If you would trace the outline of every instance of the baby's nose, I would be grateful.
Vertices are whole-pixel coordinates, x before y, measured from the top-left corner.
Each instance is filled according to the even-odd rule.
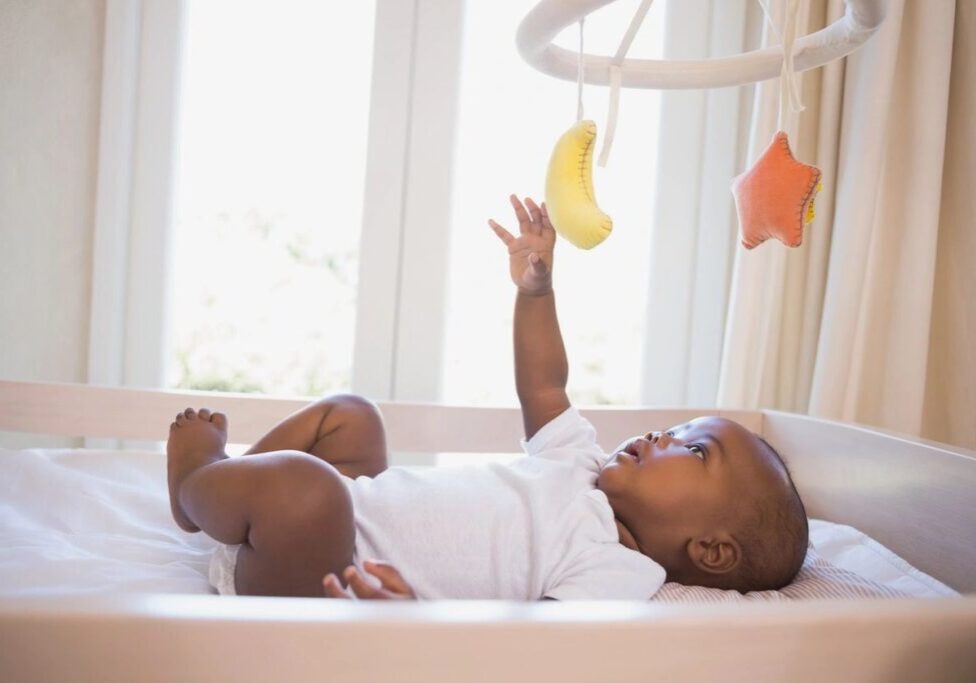
[[[661,448],[665,448],[671,444],[674,439],[672,436],[665,432],[650,432],[647,436],[648,440],[653,444]]]

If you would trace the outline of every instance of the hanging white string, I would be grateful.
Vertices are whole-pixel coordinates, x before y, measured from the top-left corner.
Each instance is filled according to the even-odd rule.
[[[578,58],[577,81],[578,94],[577,109],[577,122],[581,121],[584,115],[583,106],[584,61],[584,25],[585,17],[579,19],[579,45]]]
[[[804,110],[801,97],[799,79],[794,69],[794,47],[799,4],[799,0],[785,0],[785,5],[782,32],[775,24],[769,4],[769,0],[758,0],[770,27],[777,40],[782,44],[783,52],[783,60],[780,77],[780,103],[778,117],[778,127],[781,131],[786,129],[787,123],[788,109],[794,113],[798,113]]]
[[[621,84],[621,68],[617,65],[610,65],[610,87],[608,113],[602,147],[597,162],[600,167],[606,167],[607,162],[614,137],[618,114],[619,102],[619,92]]]
[[[598,164],[601,168],[606,166],[615,133],[619,108],[619,96],[622,78],[622,65],[634,39],[648,11],[653,0],[642,0],[611,62],[609,69],[609,84],[610,84],[608,113],[602,148],[598,160]]]

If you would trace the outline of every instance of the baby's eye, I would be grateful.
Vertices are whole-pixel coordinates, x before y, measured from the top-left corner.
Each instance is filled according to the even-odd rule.
[[[703,461],[705,457],[705,453],[704,448],[696,444],[688,446],[688,450],[694,453],[700,457]]]

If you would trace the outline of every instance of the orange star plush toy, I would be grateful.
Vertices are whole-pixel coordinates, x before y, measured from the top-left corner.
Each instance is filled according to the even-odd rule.
[[[741,232],[741,243],[747,249],[752,249],[771,237],[775,237],[788,246],[795,247],[801,245],[804,225],[812,222],[814,215],[814,196],[820,188],[821,171],[816,167],[801,163],[792,156],[786,133],[778,130],[769,146],[750,169],[733,180],[732,186]]]

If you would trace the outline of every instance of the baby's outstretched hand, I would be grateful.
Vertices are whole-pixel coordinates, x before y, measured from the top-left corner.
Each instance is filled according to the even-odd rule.
[[[515,195],[511,195],[510,200],[519,224],[519,236],[515,237],[507,230],[493,220],[488,220],[489,224],[499,238],[507,246],[510,258],[510,276],[521,292],[534,295],[548,293],[551,289],[551,276],[556,233],[549,220],[545,202],[539,208],[531,198],[526,198],[524,206]]]
[[[362,599],[417,600],[416,596],[413,590],[392,565],[384,562],[366,560],[363,564],[365,570],[380,580],[382,586],[378,588],[368,583],[354,566],[349,566],[344,570],[343,574],[349,586],[357,598]],[[343,589],[337,577],[330,573],[323,578],[323,587],[326,597],[351,599],[352,595]]]

